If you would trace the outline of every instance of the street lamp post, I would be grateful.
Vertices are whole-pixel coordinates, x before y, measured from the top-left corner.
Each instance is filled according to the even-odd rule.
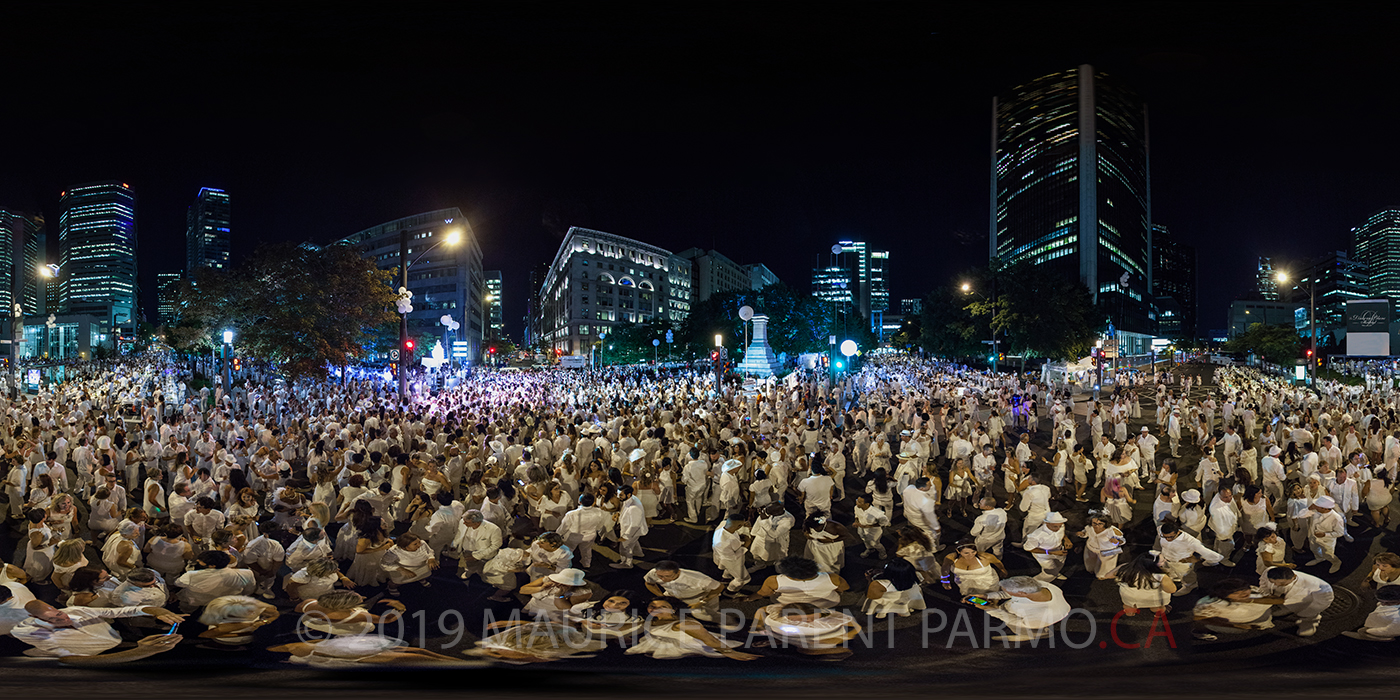
[[[222,344],[223,358],[224,382],[224,390],[225,394],[231,396],[232,392],[231,375],[231,345],[233,341],[234,334],[233,330],[225,329],[222,334],[223,346]]]
[[[997,332],[993,324],[996,307],[996,279],[993,275],[992,282],[992,296],[990,300],[992,307],[992,318],[988,321],[992,331],[991,348],[991,365],[992,373],[996,374],[998,370],[998,341]],[[966,294],[975,294],[986,302],[986,297],[974,291],[969,283],[962,283],[961,290]]]
[[[408,261],[409,229],[405,228],[399,231],[399,288],[408,290],[408,268],[434,249],[444,243],[454,245],[460,241],[460,232],[453,230],[443,239],[425,249],[412,261]],[[400,358],[397,375],[398,398],[401,405],[406,401],[408,348],[408,312],[400,312],[399,347]]]
[[[1309,293],[1309,346],[1308,367],[1309,385],[1315,384],[1315,380],[1316,344],[1315,305],[1315,280],[1311,279],[1306,282]],[[1277,275],[1278,282],[1285,283],[1289,280],[1287,273],[1280,271]],[[1298,284],[1305,283],[1300,280]]]

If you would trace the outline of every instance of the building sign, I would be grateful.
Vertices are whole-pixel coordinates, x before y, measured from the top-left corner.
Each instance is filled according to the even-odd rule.
[[[1347,355],[1352,356],[1388,356],[1390,352],[1390,305],[1388,300],[1383,299],[1349,300],[1346,306],[1347,323],[1346,328]]]

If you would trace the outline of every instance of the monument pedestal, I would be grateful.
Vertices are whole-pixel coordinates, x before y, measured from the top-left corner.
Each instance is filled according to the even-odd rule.
[[[767,315],[757,315],[752,318],[753,328],[753,337],[738,368],[741,374],[762,377],[774,376],[781,371],[781,364],[767,341],[766,333]]]

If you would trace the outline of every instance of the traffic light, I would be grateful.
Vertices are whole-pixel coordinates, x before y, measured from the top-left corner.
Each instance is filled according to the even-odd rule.
[[[232,359],[232,369],[235,371],[241,371],[241,359],[237,357]]]
[[[411,353],[414,351],[416,345],[414,340],[410,339],[406,339],[404,343],[404,351]]]
[[[489,354],[495,354],[496,352],[496,347],[492,347],[488,349]]]
[[[712,351],[711,354],[711,360],[713,361],[717,361],[719,357],[719,355],[718,351]]]
[[[1313,350],[1308,348],[1305,352],[1307,357],[1310,358],[1313,356]]]

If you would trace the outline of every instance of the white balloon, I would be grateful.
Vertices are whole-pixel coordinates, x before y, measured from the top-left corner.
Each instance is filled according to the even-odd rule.
[[[748,321],[752,319],[754,315],[754,309],[747,305],[740,307],[738,314],[743,321]]]

